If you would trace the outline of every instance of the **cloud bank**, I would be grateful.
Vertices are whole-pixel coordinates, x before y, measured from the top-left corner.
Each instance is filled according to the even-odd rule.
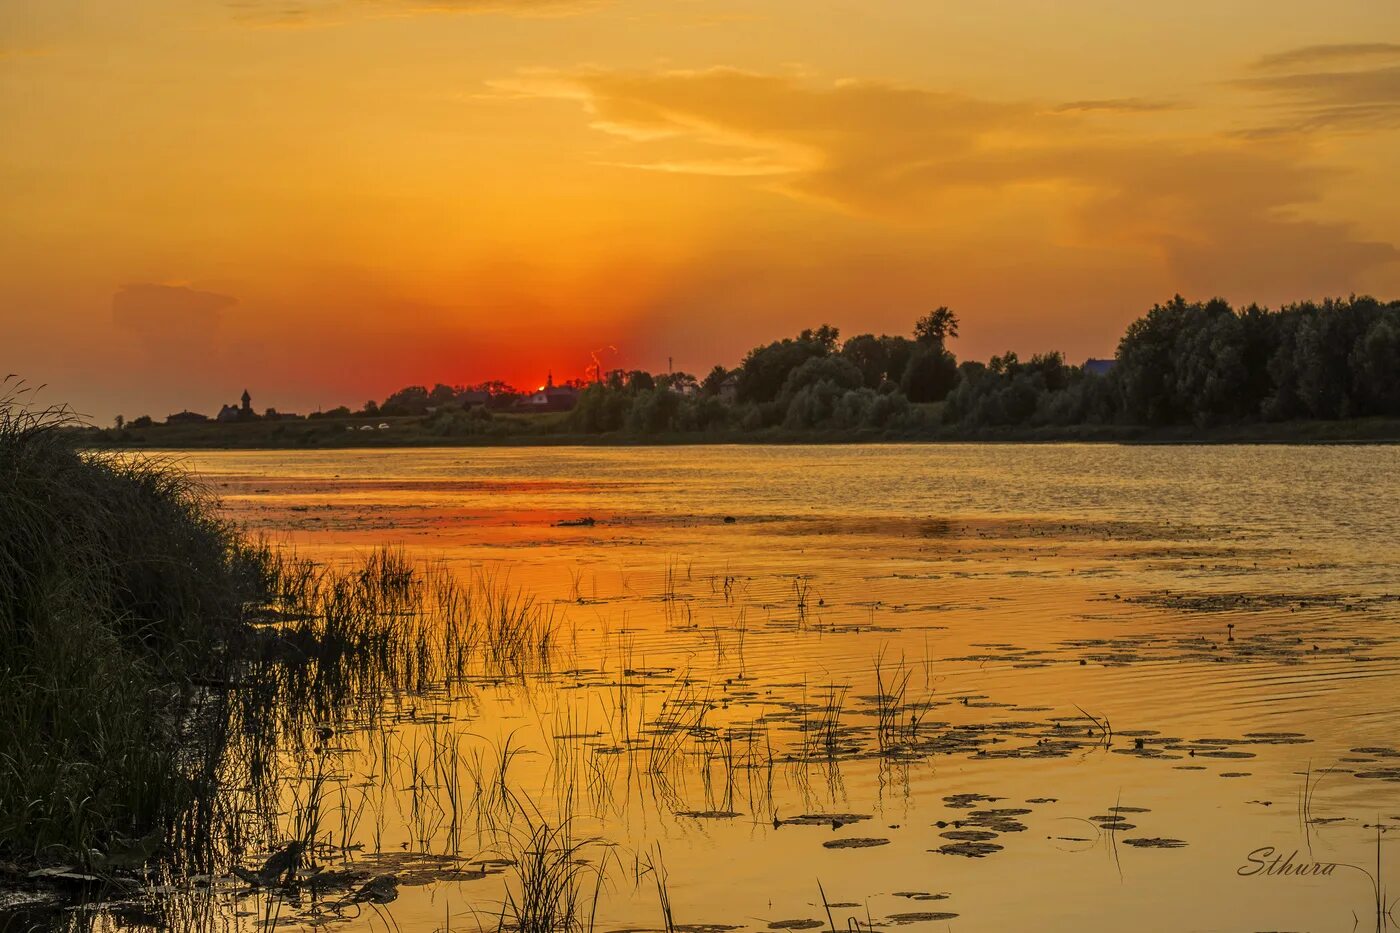
[[[703,71],[533,73],[500,84],[504,90],[579,101],[598,130],[619,138],[628,157],[611,163],[655,171],[736,177],[795,198],[851,213],[916,226],[956,229],[988,214],[1014,219],[1029,204],[1059,221],[1052,235],[1103,248],[1133,247],[1158,254],[1182,288],[1206,290],[1294,287],[1303,295],[1325,282],[1331,288],[1400,255],[1392,244],[1359,238],[1347,224],[1305,218],[1300,210],[1319,199],[1331,172],[1317,163],[1307,140],[1251,139],[1222,133],[1189,135],[1141,126],[1141,113],[1153,109],[1131,99],[1056,104],[1030,100],[995,100],[880,81],[809,82],[795,77],[727,69]],[[1257,79],[1248,86],[1257,91],[1314,102],[1381,98],[1390,92],[1392,77],[1362,72],[1356,84],[1303,81],[1292,75]],[[1134,114],[1130,124],[1115,121],[1123,113]]]

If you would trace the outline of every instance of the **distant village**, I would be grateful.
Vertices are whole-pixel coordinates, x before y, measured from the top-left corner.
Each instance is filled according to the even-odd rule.
[[[382,404],[370,401],[358,412],[343,406],[306,415],[269,408],[260,413],[254,409],[250,392],[246,388],[236,404],[223,404],[216,415],[210,416],[196,411],[184,410],[168,415],[163,422],[168,425],[228,424],[258,421],[292,421],[324,419],[367,419],[364,423],[347,425],[346,431],[390,430],[391,423],[376,420],[381,416],[398,416],[432,414],[442,410],[487,410],[529,414],[572,411],[576,406],[581,392],[590,382],[576,379],[556,385],[551,370],[544,384],[532,392],[522,392],[504,383],[487,383],[471,388],[437,385],[431,390],[421,386],[407,388],[392,395]],[[686,397],[700,394],[700,385],[694,377],[684,373],[671,373],[657,377],[657,386]],[[734,402],[739,377],[736,371],[727,374],[715,385],[715,393],[723,402]],[[1085,373],[1107,375],[1114,367],[1116,360],[1089,358],[1080,367]],[[116,426],[149,427],[158,423],[146,415],[126,423],[119,415]],[[593,381],[602,382],[605,374],[600,372]]]
[[[359,413],[344,407],[304,415],[268,408],[259,413],[253,406],[251,393],[246,388],[236,404],[224,404],[214,416],[187,409],[168,415],[163,422],[168,425],[300,420],[328,418],[374,419],[380,416],[430,414],[445,409],[490,409],[524,414],[571,411],[577,404],[580,392],[588,384],[580,379],[556,385],[551,371],[544,384],[532,392],[521,392],[503,383],[495,383],[473,388],[438,386],[431,390],[421,387],[413,387],[392,395],[381,405],[371,401]],[[390,423],[371,421],[363,424],[347,426],[347,430],[389,430]],[[157,422],[144,415],[128,423],[118,417],[118,426],[147,427]],[[677,386],[684,395],[685,382]]]
[[[842,340],[838,328],[826,324],[752,348],[734,370],[718,364],[700,379],[667,366],[664,372],[593,368],[590,378],[556,384],[552,374],[534,391],[521,392],[500,381],[469,386],[411,385],[353,411],[345,406],[304,416],[267,409],[258,415],[249,392],[211,417],[188,409],[168,416],[170,426],[332,418],[296,432],[275,424],[268,431],[190,432],[187,439],[208,443],[261,442],[292,438],[305,443],[328,441],[327,431],[388,431],[399,425],[430,438],[501,438],[513,435],[623,435],[796,436],[796,432],[821,431],[837,436],[948,437],[1000,429],[1138,431],[1171,426],[1196,432],[1221,426],[1400,418],[1400,388],[1394,363],[1400,338],[1400,301],[1382,302],[1367,295],[1288,305],[1272,310],[1254,304],[1237,310],[1221,299],[1193,303],[1178,295],[1128,324],[1112,359],[1092,358],[1073,365],[1059,352],[1038,352],[1023,360],[1010,349],[985,361],[957,358],[946,342],[957,337],[958,315],[943,305],[915,320],[911,336],[862,334]],[[144,416],[128,426],[148,428],[154,421]],[[123,421],[117,418],[117,440],[148,440],[121,436]]]

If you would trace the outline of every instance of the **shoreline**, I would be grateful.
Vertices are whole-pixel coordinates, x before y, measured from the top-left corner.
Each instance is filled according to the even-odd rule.
[[[384,431],[348,432],[340,425],[317,422],[276,422],[241,425],[156,426],[119,432],[89,428],[73,431],[79,447],[94,450],[288,450],[511,447],[532,448],[550,447],[797,446],[903,444],[1107,444],[1149,446],[1211,445],[1400,445],[1400,419],[1365,419],[1224,425],[1210,428],[1097,425],[986,428],[970,430],[953,428],[902,432],[869,430],[795,431],[774,428],[747,432],[736,431],[645,434],[515,433],[444,436],[425,431],[417,418],[404,418]]]

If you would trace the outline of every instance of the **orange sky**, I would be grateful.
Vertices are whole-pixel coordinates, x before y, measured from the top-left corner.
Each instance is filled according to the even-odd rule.
[[[97,418],[217,407],[250,387],[257,403],[301,412],[378,397],[406,383],[471,382],[497,375],[524,385],[583,373],[593,349],[608,346],[604,364],[696,371],[736,362],[751,345],[827,321],[846,333],[904,331],[927,308],[947,303],[963,317],[959,356],[1062,348],[1072,359],[1111,354],[1122,325],[1171,293],[1273,302],[1354,292],[1400,297],[1400,6],[1375,0],[1124,3],[1119,0],[842,0],[0,0],[0,372],[16,371]]]

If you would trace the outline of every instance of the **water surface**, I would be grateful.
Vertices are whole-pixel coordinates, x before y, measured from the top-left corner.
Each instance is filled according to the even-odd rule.
[[[415,931],[494,927],[510,868],[493,864],[520,823],[442,804],[447,786],[472,786],[509,747],[508,779],[535,819],[570,818],[589,865],[606,867],[595,920],[599,930],[662,927],[660,875],[675,923],[760,930],[794,920],[968,930],[1351,930],[1375,927],[1373,882],[1358,868],[1302,877],[1259,871],[1262,848],[1301,864],[1350,862],[1376,872],[1378,826],[1400,825],[1396,624],[1400,616],[1400,449],[1392,447],[1143,447],[1072,445],[484,449],[175,453],[212,483],[232,518],[321,560],[342,561],[389,542],[464,574],[491,573],[553,605],[563,652],[554,672],[402,701],[392,732],[341,737],[341,802],[360,816],[334,832],[368,863],[376,852],[451,855],[492,869],[409,883],[384,911],[319,916],[355,927]],[[1380,874],[1400,891],[1400,861],[1382,841]]]

